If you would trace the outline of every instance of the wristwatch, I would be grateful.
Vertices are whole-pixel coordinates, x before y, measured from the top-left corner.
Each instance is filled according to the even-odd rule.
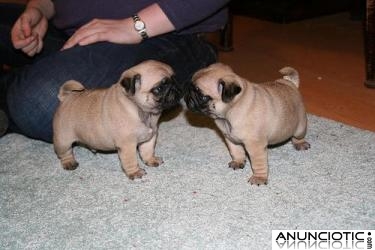
[[[147,39],[148,37],[147,31],[146,30],[146,26],[145,24],[136,13],[132,16],[134,23],[134,27],[137,32],[138,32],[142,39],[143,40]]]

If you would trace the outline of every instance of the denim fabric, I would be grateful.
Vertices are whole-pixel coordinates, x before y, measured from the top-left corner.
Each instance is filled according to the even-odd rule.
[[[10,118],[22,134],[33,138],[52,142],[52,123],[53,115],[58,104],[57,94],[61,85],[66,81],[72,79],[79,81],[87,88],[108,87],[117,81],[123,71],[147,59],[155,59],[169,64],[175,71],[177,81],[182,89],[195,71],[216,61],[216,53],[212,46],[195,35],[182,35],[169,34],[149,39],[137,45],[121,45],[104,42],[86,46],[79,46],[63,51],[56,49],[64,43],[64,39],[56,36],[45,40],[46,53],[34,60],[32,64],[28,64],[17,70],[11,82],[7,82],[8,87],[7,94],[7,102]],[[15,59],[17,52],[9,48],[4,48],[5,43],[1,43],[0,48],[1,57]],[[7,31],[0,26],[0,38],[4,39]],[[10,61],[17,66],[18,62]],[[24,63],[23,58],[19,61]],[[2,56],[8,53],[7,57]],[[6,63],[1,59],[1,63]]]

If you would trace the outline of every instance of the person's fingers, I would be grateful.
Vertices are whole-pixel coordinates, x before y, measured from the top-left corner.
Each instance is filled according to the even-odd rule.
[[[35,46],[30,45],[27,51],[25,49],[24,51],[27,55],[31,56],[35,56],[33,55],[40,53],[43,47],[43,41],[41,37],[37,34],[36,33],[36,37],[37,37],[35,41]]]
[[[38,48],[39,40],[36,36],[36,39],[31,42],[31,43],[26,46],[22,48],[22,51],[28,55],[31,56],[35,55]]]
[[[112,22],[111,21],[105,20],[100,20],[96,19],[83,26],[79,29],[67,40],[62,49],[62,50],[67,49],[73,47],[77,45],[86,45],[102,41],[109,41],[108,33],[109,34],[110,33],[108,25]]]
[[[72,37],[71,38],[67,40],[61,49],[62,50],[68,49],[74,47],[77,43]]]
[[[24,36],[26,38],[30,36],[32,31],[31,32],[31,27],[29,18],[26,16],[21,16],[20,19],[20,26],[22,33]]]
[[[22,49],[32,43],[37,39],[35,36],[32,36],[22,39],[18,37],[17,37],[14,39],[12,39],[14,48],[17,49]]]
[[[87,45],[87,44],[95,42],[97,35],[96,36],[97,32],[96,30],[87,29],[85,30],[81,30],[77,32],[71,37],[67,40],[62,49],[63,50],[68,49],[77,45]],[[87,41],[86,43],[82,43],[82,41]]]
[[[31,57],[35,55],[36,53],[37,47],[37,43],[32,43],[34,44],[29,45],[27,48],[23,49],[23,52],[29,56]]]
[[[98,42],[104,41],[108,41],[108,36],[107,38],[106,33],[98,32],[97,32],[81,39],[78,44],[82,46],[88,45],[91,44]]]
[[[40,53],[43,48],[43,46],[44,44],[42,39],[39,39],[37,51],[36,49],[36,53]]]

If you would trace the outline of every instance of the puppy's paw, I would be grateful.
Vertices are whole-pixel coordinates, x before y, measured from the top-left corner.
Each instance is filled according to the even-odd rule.
[[[258,186],[263,185],[267,185],[268,181],[266,177],[254,176],[254,175],[250,177],[248,181],[251,185],[256,185]]]
[[[145,170],[140,168],[140,169],[135,172],[136,173],[128,174],[128,178],[131,180],[143,178],[141,177],[147,174]]]
[[[76,160],[71,160],[69,161],[63,161],[62,163],[62,167],[66,170],[75,170],[78,166],[79,165],[78,162],[74,161]]]
[[[163,160],[161,157],[154,157],[150,159],[146,161],[145,160],[145,164],[150,167],[157,167],[165,162]]]
[[[303,150],[307,150],[311,147],[309,143],[305,141],[297,143],[293,143],[294,148],[299,151]]]
[[[245,162],[242,162],[232,161],[228,163],[228,167],[234,169],[232,170],[243,169],[245,166]]]

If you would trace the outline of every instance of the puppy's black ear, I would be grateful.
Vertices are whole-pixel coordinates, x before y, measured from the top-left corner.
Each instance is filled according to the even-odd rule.
[[[130,95],[134,95],[135,94],[137,85],[139,85],[141,82],[141,75],[139,74],[137,74],[132,77],[125,77],[121,80],[121,84],[124,88]]]
[[[218,91],[221,92],[222,101],[225,103],[228,103],[233,100],[234,97],[241,92],[242,88],[235,83],[234,82],[228,83],[221,79],[219,79],[218,86]]]

